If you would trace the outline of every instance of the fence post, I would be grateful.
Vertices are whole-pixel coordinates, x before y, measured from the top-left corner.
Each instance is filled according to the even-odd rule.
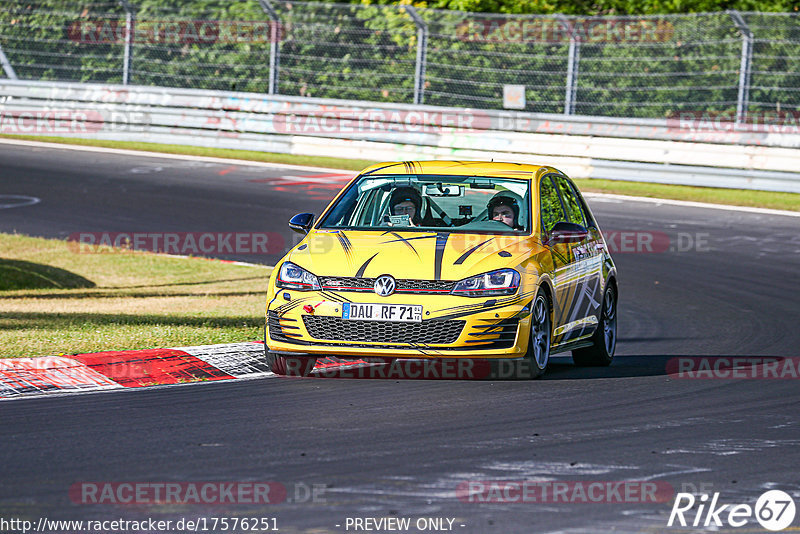
[[[568,32],[569,36],[569,41],[566,86],[564,113],[566,115],[573,115],[575,112],[575,104],[577,88],[578,68],[580,57],[580,37],[577,33],[574,26],[562,15],[558,17],[564,27]]]
[[[1,45],[0,47],[0,64],[5,72],[7,77],[13,80],[17,80],[18,78],[10,62],[4,52]]]
[[[405,5],[405,9],[413,21],[417,29],[417,49],[415,70],[414,91],[414,104],[424,104],[424,92],[425,74],[427,58],[427,51],[428,29],[427,25],[412,5]]]
[[[748,112],[750,87],[752,57],[753,53],[753,34],[739,12],[735,10],[727,10],[730,16],[742,35],[742,46],[739,75],[739,80],[736,117],[736,123],[740,124],[746,120],[746,116]]]
[[[134,12],[127,0],[119,0],[120,5],[122,6],[126,13],[126,20],[125,39],[123,61],[123,72],[122,81],[123,85],[128,85],[130,82],[130,76],[132,57],[132,49],[134,38]]]
[[[270,2],[270,0],[259,0],[262,9],[269,17],[271,21],[270,36],[269,78],[268,91],[268,95],[279,94],[278,82],[279,78],[280,52],[279,47],[282,31],[280,24],[280,18]]]

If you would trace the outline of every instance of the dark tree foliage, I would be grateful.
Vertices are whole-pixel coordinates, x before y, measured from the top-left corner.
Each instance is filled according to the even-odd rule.
[[[574,52],[574,114],[660,118],[682,111],[733,112],[737,104],[744,36],[725,9],[739,9],[753,34],[748,111],[788,111],[800,108],[800,15],[797,4],[784,0],[572,0],[435,0],[414,5],[429,29],[423,95],[424,104],[500,110],[506,85],[524,85],[526,112],[564,113],[570,51]],[[270,82],[269,53],[278,50],[277,94],[412,104],[419,30],[403,4],[369,0],[341,4],[271,0],[280,18],[276,44],[270,19],[257,0],[128,0],[135,12],[135,37],[128,68],[129,84],[266,93]],[[123,82],[126,14],[118,0],[3,0],[0,4],[0,45],[21,79],[107,83]],[[557,13],[569,16],[573,28],[590,23],[597,32],[571,47],[569,36],[562,31]],[[601,19],[583,18],[598,14],[614,16]],[[700,15],[674,15],[673,13],[713,12]]]
[[[427,3],[427,7],[474,12],[520,14],[553,14],[557,13],[575,15],[631,15],[676,14],[711,12],[727,10],[785,12],[798,11],[799,7],[797,2],[788,0],[611,0],[434,0]]]

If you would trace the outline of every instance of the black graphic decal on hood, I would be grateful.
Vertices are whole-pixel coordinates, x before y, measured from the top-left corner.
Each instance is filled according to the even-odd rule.
[[[492,240],[489,239],[478,244],[474,246],[468,250],[457,259],[454,263],[454,265],[459,265],[463,264],[466,259],[473,253],[478,249],[490,241]]]
[[[434,268],[434,280],[441,280],[442,263],[445,247],[450,234],[448,233],[438,233],[436,236],[435,263]]]
[[[390,233],[398,239],[385,242],[385,243],[402,242],[412,250],[419,259],[419,255],[417,251],[414,247],[409,241],[415,239],[427,238],[431,238],[434,236],[429,236],[410,238],[404,238],[396,232],[392,232]]]
[[[355,275],[356,278],[360,278],[364,276],[365,271],[368,265],[379,253],[375,253],[373,256],[366,260],[358,270]]]
[[[352,245],[346,235],[342,232],[338,232],[336,235],[348,259],[350,259],[351,255]]]

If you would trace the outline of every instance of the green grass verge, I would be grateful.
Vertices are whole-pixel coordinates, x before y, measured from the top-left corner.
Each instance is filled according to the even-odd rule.
[[[583,192],[597,192],[646,197],[742,206],[794,211],[800,211],[800,194],[777,192],[670,185],[597,179],[580,179],[574,181]]]
[[[0,233],[0,357],[20,357],[250,341],[259,340],[262,334],[266,289],[271,267],[235,265],[208,259],[170,257],[144,252],[124,252],[105,249],[105,253],[81,254],[72,252],[64,241]]]
[[[579,179],[579,187],[584,191],[589,191],[669,199],[766,208],[795,211],[800,211],[800,194],[775,192],[684,186],[609,180]],[[350,159],[270,153],[252,151],[144,143],[54,137],[1,135],[7,138],[88,146],[93,146],[143,151],[216,157],[266,162],[325,167],[347,170],[359,170],[375,162],[371,160]]]

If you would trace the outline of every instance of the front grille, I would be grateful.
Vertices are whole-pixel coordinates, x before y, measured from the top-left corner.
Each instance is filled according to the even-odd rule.
[[[447,294],[452,290],[456,282],[445,280],[420,280],[400,279],[396,281],[396,292],[401,293],[426,294]],[[375,278],[343,277],[319,277],[319,281],[322,289],[348,291],[361,292],[374,292]]]
[[[432,292],[450,292],[455,286],[455,281],[429,280],[398,280],[398,291],[409,291]]]
[[[437,344],[450,344],[456,342],[466,322],[462,320],[430,320],[414,323],[348,320],[337,317],[304,315],[303,320],[309,334],[316,339],[358,342],[387,343],[422,344],[426,345]]]
[[[319,282],[323,289],[340,289],[346,291],[374,291],[375,278],[341,277],[319,277]]]

